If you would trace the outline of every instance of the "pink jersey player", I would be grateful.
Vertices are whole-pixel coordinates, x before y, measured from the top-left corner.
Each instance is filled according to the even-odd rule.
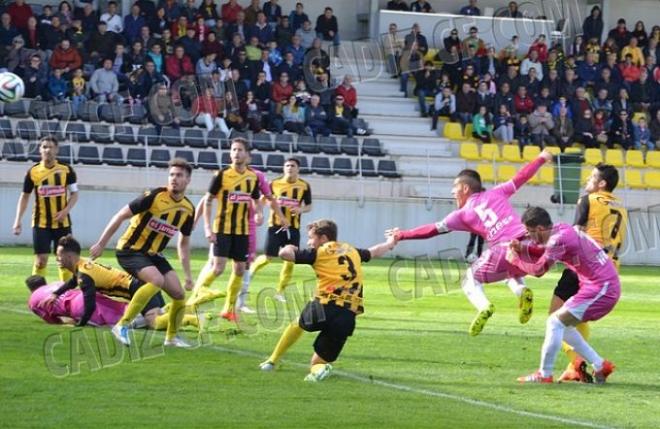
[[[254,217],[255,213],[254,208],[250,205],[249,214],[249,222],[248,226],[249,230],[249,240],[248,263],[253,261],[256,254],[256,235],[257,225]],[[250,168],[257,176],[258,184],[261,194],[267,197],[271,197],[272,195],[269,183],[264,173],[257,169],[250,167]]]

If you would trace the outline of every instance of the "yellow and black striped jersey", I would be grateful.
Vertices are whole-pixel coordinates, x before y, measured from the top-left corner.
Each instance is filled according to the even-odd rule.
[[[213,232],[230,235],[249,235],[249,212],[253,200],[257,200],[260,195],[257,174],[247,167],[242,174],[230,165],[215,174],[208,189],[209,194],[217,198],[219,205],[213,227]]]
[[[346,307],[357,314],[364,313],[363,298],[363,281],[362,262],[368,262],[371,258],[371,253],[366,249],[357,249],[346,243],[332,241],[324,244],[317,249],[298,250],[295,254],[295,263],[312,265],[317,277],[317,285],[315,297],[323,304],[333,300],[336,305]]]
[[[130,290],[130,286],[134,279],[130,274],[112,267],[100,264],[91,260],[81,259],[79,263],[75,274],[78,284],[81,288],[92,287],[101,294],[113,297],[117,297],[129,300],[131,299]]]
[[[602,246],[618,268],[619,264],[618,253],[623,244],[625,238],[628,220],[627,210],[622,206],[620,202],[613,194],[604,191],[591,193],[583,196],[579,199],[576,210],[575,225],[583,227],[586,233]]]
[[[161,252],[166,246],[171,238],[178,232],[188,237],[192,231],[195,208],[189,199],[185,197],[178,201],[174,200],[167,189],[162,187],[147,192],[142,196],[129,203],[129,207],[134,216],[132,217],[128,228],[121,237],[117,246],[117,250],[130,250],[148,254],[156,254]]]
[[[291,183],[282,176],[272,181],[270,185],[272,193],[277,200],[285,217],[288,221],[292,228],[300,229],[300,223],[301,215],[291,213],[291,208],[296,207],[300,208],[304,204],[309,206],[312,202],[311,186],[306,181],[299,179]],[[269,219],[269,227],[281,226],[280,220],[272,210]]]
[[[54,216],[67,206],[69,192],[77,192],[77,181],[75,172],[69,165],[55,161],[54,165],[50,168],[46,167],[43,162],[36,163],[29,169],[24,179],[23,192],[28,194],[34,191],[35,195],[35,200],[33,210],[32,223],[32,227],[57,229],[71,226],[71,221],[69,216],[61,222],[54,221]]]

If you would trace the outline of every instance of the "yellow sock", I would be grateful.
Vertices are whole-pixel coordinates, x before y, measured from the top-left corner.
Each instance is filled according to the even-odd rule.
[[[152,297],[161,290],[160,288],[150,283],[146,283],[138,289],[127,306],[123,316],[118,323],[121,325],[127,325],[141,312]]]
[[[73,277],[73,273],[70,271],[64,268],[58,267],[58,271],[59,277],[60,280],[65,282],[69,280]]]
[[[183,316],[183,320],[182,321],[181,326],[193,326],[199,328],[199,321],[197,316],[192,314],[187,314]]]
[[[568,363],[567,370],[574,369],[573,365],[573,361],[578,357],[577,353],[565,342],[561,345],[563,350],[566,354],[569,360],[569,365]],[[588,340],[589,334],[590,332],[588,324],[585,322],[576,325],[576,329],[578,330],[585,340]]]
[[[41,276],[45,278],[47,273],[47,268],[46,266],[39,268],[36,263],[33,264],[32,275],[37,275]]]
[[[298,340],[304,331],[299,325],[297,320],[288,325],[280,338],[276,346],[269,359],[269,361],[273,363],[277,363],[281,358],[286,351]]]
[[[185,312],[185,300],[177,300],[173,299],[171,307],[168,313],[168,324],[166,332],[166,339],[171,339],[175,337],[177,333],[183,319]]]
[[[155,318],[154,327],[154,329],[159,331],[163,331],[167,329],[169,316],[168,313],[165,313],[160,315]]]
[[[234,307],[239,293],[242,286],[242,275],[240,276],[236,275],[232,270],[228,283],[227,292],[223,313],[227,313],[234,312]]]
[[[283,261],[283,264],[280,272],[279,281],[277,288],[277,292],[282,293],[291,280],[295,263],[287,261]]]
[[[270,263],[270,261],[266,255],[261,255],[256,258],[256,259],[252,264],[250,269],[250,273],[252,277],[253,276],[260,270]]]
[[[209,269],[207,272],[200,274],[200,287],[206,287],[206,288],[210,287],[213,282],[217,277],[214,273],[213,269]]]

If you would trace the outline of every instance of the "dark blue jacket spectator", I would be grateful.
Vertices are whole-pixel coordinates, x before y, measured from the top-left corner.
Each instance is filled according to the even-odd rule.
[[[481,14],[480,10],[476,5],[476,0],[470,0],[468,6],[466,6],[462,7],[459,13],[462,15],[473,16],[480,16]]]
[[[275,4],[270,1],[266,1],[263,7],[263,12],[266,16],[269,23],[276,24],[278,23],[278,21],[282,14],[282,10],[280,5]]]
[[[140,34],[141,28],[147,24],[146,19],[139,14],[139,10],[140,9],[136,8],[137,16],[131,14],[127,15],[124,19],[124,28],[123,33],[125,38],[128,43],[132,43]]]
[[[303,27],[303,23],[309,19],[308,15],[302,12],[302,4],[301,4],[299,13],[296,9],[289,14],[289,21],[294,34],[298,29]],[[295,7],[298,9],[298,6]]]

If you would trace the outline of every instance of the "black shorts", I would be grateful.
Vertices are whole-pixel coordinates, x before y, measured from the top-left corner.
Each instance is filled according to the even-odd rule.
[[[160,291],[150,299],[141,312],[142,315],[146,315],[149,311],[155,308],[161,308],[165,306],[165,302]],[[131,297],[132,298],[139,288],[144,285],[144,282],[136,278],[134,278],[130,285],[129,290]]]
[[[216,257],[223,257],[232,259],[237,262],[246,262],[248,258],[249,246],[249,235],[241,235],[217,233],[216,236],[216,242],[213,246],[213,255]]]
[[[268,234],[266,242],[266,255],[272,257],[277,257],[280,249],[286,245],[292,244],[298,248],[300,244],[300,233],[299,229],[291,228],[287,230],[280,230],[280,227],[274,226],[268,228]]]
[[[48,254],[52,252],[55,253],[59,239],[71,233],[71,227],[55,228],[45,228],[33,227],[33,248],[35,254]]]
[[[571,297],[577,293],[579,289],[579,282],[577,274],[573,271],[569,269],[565,269],[554,291],[554,295],[560,298],[564,301],[566,301]]]
[[[339,355],[348,337],[352,335],[355,327],[355,313],[346,308],[336,306],[333,302],[326,304],[321,304],[316,298],[308,303],[302,311],[299,320],[299,326],[304,330],[308,332],[313,332],[320,331],[314,343],[314,349],[317,354],[327,362],[334,362]]]
[[[161,254],[151,255],[129,250],[117,250],[116,253],[117,260],[119,264],[123,269],[134,277],[138,277],[139,271],[146,267],[155,266],[162,275],[164,275],[173,270],[172,266],[169,263]]]

